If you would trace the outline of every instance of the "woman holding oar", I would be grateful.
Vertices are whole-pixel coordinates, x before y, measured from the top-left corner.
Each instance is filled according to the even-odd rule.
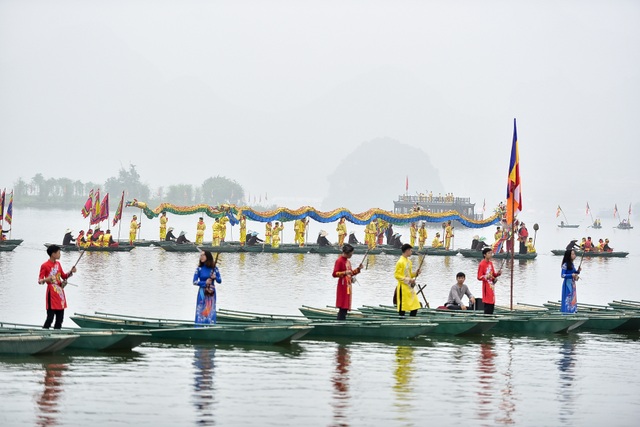
[[[195,324],[216,324],[216,295],[215,282],[221,283],[221,278],[219,270],[216,266],[219,254],[217,253],[215,261],[210,251],[202,251],[199,259],[199,263],[194,275],[193,282],[193,286],[199,286],[199,290],[197,296],[195,319]]]
[[[560,275],[563,279],[561,306],[561,313],[575,313],[577,310],[577,302],[576,283],[579,279],[579,275],[581,271],[581,264],[576,270],[574,266],[574,261],[576,257],[576,252],[572,249],[566,249],[561,266],[562,270]]]
[[[333,270],[332,276],[338,278],[338,281],[336,295],[336,306],[339,310],[337,316],[337,320],[346,320],[347,312],[351,309],[352,297],[352,277],[358,274],[362,269],[363,266],[361,262],[357,268],[353,269],[350,260],[354,251],[354,247],[348,243],[342,246],[342,253],[336,261]]]

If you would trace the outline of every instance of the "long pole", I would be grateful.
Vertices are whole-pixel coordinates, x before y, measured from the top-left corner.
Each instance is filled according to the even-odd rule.
[[[143,211],[141,207],[140,210],[140,218],[139,225],[137,231],[137,236],[138,240],[140,240],[141,226],[143,214]]]
[[[511,226],[511,235],[510,239],[511,245],[511,262],[510,285],[510,310],[513,310],[513,284],[514,276],[513,278],[514,270],[514,252],[515,248],[514,241],[514,232],[515,204],[515,198],[513,195],[511,198],[512,207]]]

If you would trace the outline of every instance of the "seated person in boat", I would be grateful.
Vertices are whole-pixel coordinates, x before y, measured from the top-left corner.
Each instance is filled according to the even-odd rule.
[[[174,229],[173,227],[169,227],[166,234],[165,241],[176,241],[176,237],[175,236],[172,232]]]
[[[120,245],[116,242],[115,242],[112,236],[110,229],[107,229],[105,234],[103,234],[102,239],[102,243],[103,247],[118,246]]]
[[[596,247],[596,251],[599,252],[603,252],[604,250],[604,241],[603,239],[599,239],[598,244]]]
[[[592,241],[591,237],[589,236],[585,242],[584,251],[589,252],[593,251],[595,246]]]
[[[86,243],[86,241],[84,237],[84,231],[82,230],[80,230],[78,235],[76,239],[76,246],[80,247],[84,247]]]
[[[246,244],[249,246],[254,246],[260,244],[264,242],[263,240],[258,238],[258,233],[254,231],[248,233],[247,236]]]
[[[401,234],[397,233],[395,233],[392,237],[391,242],[392,240],[392,246],[396,249],[401,249],[401,248],[403,244],[400,238],[401,238]]]
[[[65,234],[63,238],[63,246],[72,245],[75,240],[72,235],[72,230],[68,228],[67,230],[66,228]]]
[[[349,235],[348,242],[350,245],[359,244],[361,243],[357,240],[357,239],[354,232],[351,232]]]
[[[467,285],[464,284],[466,277],[463,272],[459,272],[456,276],[457,283],[453,285],[450,290],[447,302],[445,304],[446,309],[459,310],[465,310],[469,309],[473,311],[475,303],[475,298],[471,293]],[[466,295],[469,300],[469,306],[465,306],[462,301],[462,298]]]
[[[580,250],[584,250],[585,248],[586,242],[586,238],[583,237],[579,246]]]
[[[331,244],[327,238],[327,233],[325,230],[321,230],[319,233],[317,240],[317,244],[322,247],[331,246]]]
[[[533,239],[530,237],[529,237],[526,243],[527,253],[536,253],[536,250],[533,243]]]
[[[92,237],[92,241],[94,245],[101,246],[101,237],[104,233],[101,230],[99,225],[97,225],[94,230]]]
[[[484,242],[484,238],[480,238],[477,234],[473,238],[471,245],[471,249],[481,251],[484,247],[488,247],[488,245]]]
[[[177,237],[176,243],[179,244],[191,243],[186,237],[186,233],[183,231],[181,231],[178,238]]]
[[[88,247],[93,246],[92,241],[93,234],[93,230],[89,228],[87,231],[85,236],[84,237],[84,247]]]
[[[604,242],[603,249],[603,251],[608,252],[613,252],[613,250],[609,245],[609,240],[607,237]]]
[[[440,239],[440,234],[441,233],[437,232],[432,242],[432,248],[437,249],[437,248],[441,248],[443,247],[443,243]]]

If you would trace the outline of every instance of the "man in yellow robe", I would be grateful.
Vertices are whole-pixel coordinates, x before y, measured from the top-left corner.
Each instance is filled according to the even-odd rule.
[[[525,245],[527,249],[527,253],[536,253],[536,250],[534,246],[532,238],[529,238]]]
[[[240,234],[239,241],[241,246],[244,246],[246,242],[246,217],[242,214],[239,221],[240,229]]]
[[[451,240],[454,236],[453,232],[453,228],[451,224],[451,220],[449,220],[446,227],[445,228],[445,249],[449,251],[451,244]]]
[[[200,217],[197,226],[195,242],[196,245],[201,245],[203,244],[204,234],[206,229],[206,225],[203,220],[203,217]]]
[[[414,247],[417,235],[417,231],[418,231],[416,222],[412,222],[410,226],[410,245]]]
[[[141,225],[141,224],[137,222],[137,216],[135,215],[134,214],[130,224],[129,243],[130,245],[134,245],[133,244],[136,239],[136,236],[137,232]]]
[[[423,222],[421,225],[420,229],[418,230],[418,234],[419,250],[421,250],[424,248],[428,235],[426,228],[426,224]]]
[[[277,249],[280,245],[281,238],[280,237],[280,232],[284,229],[283,225],[276,221],[274,226],[272,230],[272,234],[271,238],[272,242],[272,247]]]
[[[294,230],[295,234],[294,241],[297,244],[301,247],[303,247],[305,243],[305,236],[306,226],[307,222],[303,219],[299,219],[294,221]]]
[[[226,226],[229,221],[229,218],[225,215],[226,216],[222,216],[219,220],[219,225],[220,241],[223,242],[225,241],[226,237],[227,230],[227,226]]]
[[[270,221],[266,223],[265,228],[265,239],[264,244],[267,245],[271,245],[272,243],[272,229],[273,227],[271,222]]]
[[[345,238],[347,234],[347,228],[346,226],[344,217],[340,218],[340,219],[336,228],[336,230],[338,234],[338,245],[341,249],[342,248]]]
[[[408,244],[404,244],[401,249],[402,255],[396,264],[395,269],[394,276],[397,281],[396,292],[397,309],[400,316],[404,316],[406,311],[410,311],[410,316],[416,316],[417,312],[420,307],[420,303],[417,295],[415,291],[416,281],[416,277],[420,274],[420,270],[413,272],[410,258],[412,254],[412,247]]]
[[[212,226],[213,231],[212,242],[212,246],[220,246],[221,238],[221,231],[222,227],[220,221],[220,219],[216,218]]]
[[[162,212],[162,213],[159,219],[160,223],[159,239],[160,241],[164,241],[166,237],[168,219],[166,215],[166,212]]]
[[[432,247],[438,249],[436,248],[441,248],[443,245],[441,240],[440,239],[440,232],[436,233],[435,237],[432,242]]]
[[[503,234],[503,233],[500,226],[498,226],[496,231],[494,235],[494,244],[496,243],[502,238]]]
[[[377,227],[375,222],[373,221],[372,221],[366,225],[365,230],[365,242],[368,246],[369,249],[373,249],[376,247]]]

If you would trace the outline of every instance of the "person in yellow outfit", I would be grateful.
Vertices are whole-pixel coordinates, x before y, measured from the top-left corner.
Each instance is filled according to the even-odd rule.
[[[336,228],[337,234],[338,232],[338,247],[342,247],[344,243],[344,240],[347,234],[347,228],[346,226],[344,217],[340,218],[340,219]]]
[[[416,277],[420,274],[420,270],[413,272],[410,258],[412,254],[412,245],[405,244],[401,247],[402,255],[396,264],[395,269],[394,276],[397,281],[396,292],[397,309],[400,316],[404,316],[406,311],[410,311],[410,316],[415,317],[420,306],[420,302],[415,291],[416,281]]]
[[[432,247],[435,248],[441,248],[443,245],[441,240],[440,239],[440,234],[438,231],[435,236],[432,242]]]
[[[445,249],[449,251],[451,244],[451,240],[454,236],[453,232],[453,228],[451,224],[451,220],[449,220],[446,227],[445,228]]]
[[[270,221],[266,223],[265,228],[265,239],[264,244],[267,245],[271,245],[272,243],[272,229],[273,227],[271,222]]]
[[[531,238],[529,238],[525,245],[527,249],[527,253],[536,253],[536,250],[533,243],[533,239]]]
[[[212,241],[212,246],[220,246],[221,238],[221,234],[222,226],[219,218],[216,218],[213,224],[212,225],[213,232]]]
[[[198,222],[197,225],[195,243],[197,245],[201,245],[203,244],[204,234],[206,229],[206,225],[203,220],[203,217],[200,217]]]
[[[365,242],[368,246],[369,249],[373,249],[376,247],[377,229],[376,222],[372,221],[366,225],[365,230]]]
[[[422,250],[425,245],[428,235],[426,228],[426,223],[422,222],[420,229],[418,231],[418,236],[419,250]]]
[[[167,219],[166,212],[163,211],[159,219],[160,223],[159,239],[160,241],[164,241],[166,237],[168,217]]]
[[[280,237],[280,233],[284,228],[283,224],[280,224],[280,223],[276,221],[274,226],[272,230],[272,234],[271,239],[273,248],[278,248],[280,245],[281,238]]]
[[[412,222],[410,226],[410,245],[414,247],[415,243],[417,235],[418,230],[416,222]]]
[[[240,229],[240,234],[239,241],[241,246],[244,246],[246,242],[246,216],[242,215],[241,216],[239,221]]]
[[[295,235],[294,242],[301,247],[303,247],[305,243],[305,233],[308,222],[302,219],[299,219],[294,221],[294,229]]]
[[[129,244],[132,245],[136,239],[136,235],[139,228],[140,228],[141,224],[137,222],[137,216],[133,214],[133,217],[130,223]]]
[[[229,218],[225,215],[226,216],[222,216],[219,220],[219,223],[220,241],[224,242],[226,238],[227,227],[226,226],[229,221]]]
[[[494,244],[498,242],[502,237],[503,235],[503,231],[502,231],[500,226],[498,226],[496,231],[494,235]]]
[[[116,246],[117,246],[112,237],[111,230],[107,229],[105,233],[101,236],[102,244],[103,247]]]

